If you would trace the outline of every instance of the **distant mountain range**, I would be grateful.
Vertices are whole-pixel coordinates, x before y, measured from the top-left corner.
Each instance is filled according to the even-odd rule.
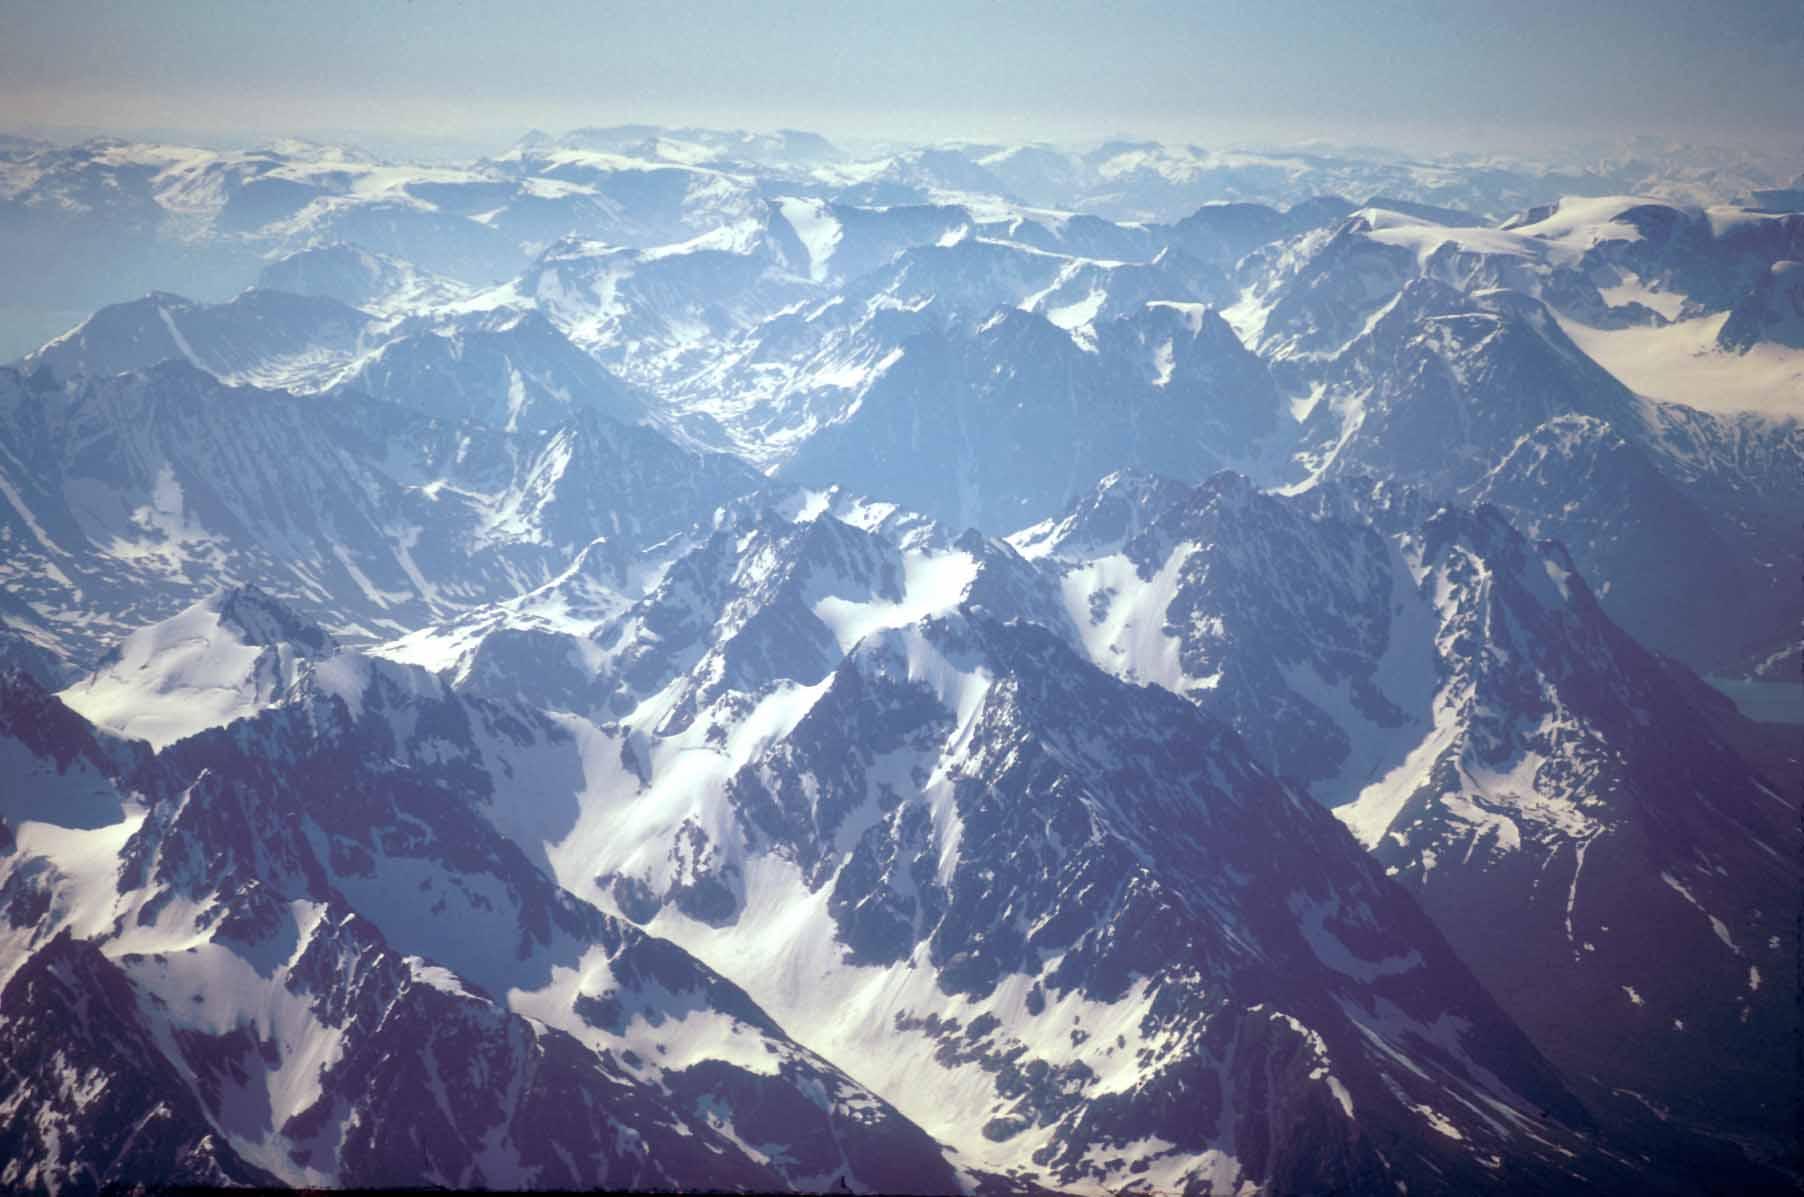
[[[1796,903],[1803,882],[1797,737],[1748,717],[1704,678],[1798,682],[1804,495],[1804,216],[1783,202],[1797,164],[1646,155],[1572,169],[1319,150],[1276,155],[1146,143],[916,146],[860,161],[815,135],[627,127],[531,135],[496,159],[428,168],[300,142],[257,151],[0,141],[0,255],[20,309],[87,311],[0,374],[0,943],[0,1181],[23,1191],[201,1185],[998,1193],[1686,1193],[1781,1190],[1800,1184]]]

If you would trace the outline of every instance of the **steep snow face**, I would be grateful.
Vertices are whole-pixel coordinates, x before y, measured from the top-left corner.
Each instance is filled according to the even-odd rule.
[[[794,198],[785,198],[778,201],[780,213],[806,252],[806,266],[809,277],[816,282],[824,281],[829,275],[833,255],[844,235],[843,227],[823,201]]]
[[[136,631],[103,657],[94,672],[59,695],[66,705],[99,726],[159,748],[201,730],[249,716],[279,700],[296,679],[304,663],[330,655],[336,649],[330,637],[254,587],[245,586],[204,599],[169,619]]]
[[[1325,486],[1293,499],[1262,496],[1226,478],[1184,496],[1134,479],[1112,479],[1064,517],[1016,538],[1063,575],[1066,606],[1092,659],[1117,674],[1167,687],[1232,724],[1263,763],[1309,787],[1420,900],[1486,982],[1557,1063],[1599,1081],[1602,1104],[1634,1122],[1612,1090],[1654,1095],[1693,1128],[1736,1122],[1775,1134],[1781,1105],[1737,1095],[1694,1067],[1695,1038],[1645,1039],[1648,1002],[1693,1031],[1708,1024],[1714,1047],[1758,1071],[1796,1016],[1743,985],[1745,943],[1788,944],[1793,933],[1769,913],[1798,879],[1784,852],[1791,806],[1713,729],[1729,719],[1724,702],[1695,677],[1641,649],[1608,620],[1560,545],[1527,542],[1495,512],[1440,508],[1381,484]],[[1675,978],[1655,962],[1672,937],[1687,937],[1710,981]],[[1571,1030],[1572,1005],[1611,1010],[1627,984],[1642,1000]]]

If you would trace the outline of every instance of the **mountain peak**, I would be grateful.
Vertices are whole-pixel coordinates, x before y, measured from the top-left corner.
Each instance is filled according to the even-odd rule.
[[[105,729],[147,740],[159,748],[196,732],[251,714],[279,700],[313,662],[324,660],[338,650],[328,634],[255,585],[244,584],[220,591],[163,621],[135,631],[106,653],[87,677],[61,692],[64,703]]]
[[[218,614],[221,626],[233,630],[247,645],[270,646],[289,644],[309,656],[324,657],[337,650],[331,636],[318,626],[300,617],[289,607],[254,583],[243,583],[223,590],[204,602],[204,606]]]

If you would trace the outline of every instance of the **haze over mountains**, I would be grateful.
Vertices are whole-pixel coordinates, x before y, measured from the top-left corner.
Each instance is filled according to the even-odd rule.
[[[1161,144],[934,143],[857,156],[810,132],[745,133],[645,125],[532,134],[490,159],[428,166],[297,141],[243,152],[122,142],[0,142],[0,252],[17,358],[0,372],[0,830],[0,1003],[7,1186],[59,1192],[135,1183],[950,1192],[1707,1192],[1797,1185],[1800,800],[1796,734],[1747,717],[1706,676],[1797,703],[1804,502],[1804,161],[1667,147],[1569,163]],[[52,336],[23,330],[71,307],[86,313]]]

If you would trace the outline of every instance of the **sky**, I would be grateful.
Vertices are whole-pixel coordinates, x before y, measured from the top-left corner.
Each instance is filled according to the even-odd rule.
[[[500,148],[526,130],[635,122],[757,129],[808,128],[840,140],[976,138],[1074,140],[1124,133],[1211,145],[1321,140],[1433,150],[1511,151],[1637,135],[1796,150],[1804,146],[1804,0],[1508,0],[1098,3],[1018,2],[579,3],[568,0],[235,0],[0,0],[0,127],[43,135],[174,133],[221,142],[328,133]]]

